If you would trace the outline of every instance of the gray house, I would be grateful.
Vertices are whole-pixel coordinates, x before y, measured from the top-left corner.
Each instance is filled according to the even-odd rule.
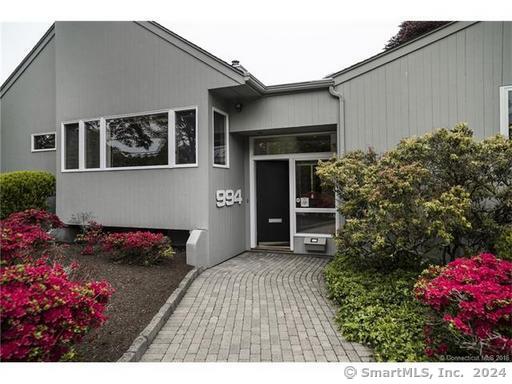
[[[352,149],[372,147],[383,152],[404,137],[422,134],[438,127],[449,127],[466,120],[479,138],[500,133],[509,136],[512,119],[512,22],[454,22],[412,41],[316,81],[268,86],[263,84],[236,61],[230,65],[154,22],[56,22],[1,87],[1,170],[42,169],[57,174],[57,214],[66,222],[76,213],[91,211],[99,222],[107,226],[181,230],[190,232],[186,248],[189,264],[211,266],[251,248],[283,249],[298,253],[334,253],[335,247],[332,235],[341,223],[336,213],[333,192],[321,187],[314,171],[318,161]]]

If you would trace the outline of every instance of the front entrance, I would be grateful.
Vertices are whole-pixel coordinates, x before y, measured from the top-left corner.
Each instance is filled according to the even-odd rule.
[[[257,240],[258,246],[289,246],[290,242],[289,177],[289,160],[266,160],[264,161],[256,161],[256,181],[257,211]]]

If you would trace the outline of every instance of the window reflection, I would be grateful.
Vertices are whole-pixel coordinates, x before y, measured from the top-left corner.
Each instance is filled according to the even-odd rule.
[[[227,160],[226,131],[226,116],[218,112],[214,111],[214,164],[219,165],[227,165]]]
[[[107,167],[151,166],[168,164],[168,113],[160,113],[151,115],[117,118],[106,120],[107,130]]]
[[[291,136],[280,136],[264,138],[256,138],[254,141],[254,155],[261,155],[283,154],[298,153],[329,152],[336,153],[336,134],[326,133],[328,134],[314,134]]]
[[[84,123],[85,135],[85,164],[86,168],[100,168],[100,120],[95,120],[93,121],[87,121]]]
[[[176,164],[196,164],[196,110],[176,111],[175,115],[176,147]]]
[[[335,213],[310,213],[301,212],[296,214],[296,225],[297,233],[306,233],[323,234],[327,234],[331,235],[335,233]]]

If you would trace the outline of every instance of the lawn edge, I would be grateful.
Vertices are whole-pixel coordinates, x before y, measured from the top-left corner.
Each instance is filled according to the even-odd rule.
[[[180,302],[186,292],[192,283],[205,269],[201,267],[199,268],[194,268],[190,271],[187,274],[162,306],[158,312],[140,334],[135,339],[128,349],[117,361],[120,362],[138,362],[146,351],[158,333],[172,314]]]

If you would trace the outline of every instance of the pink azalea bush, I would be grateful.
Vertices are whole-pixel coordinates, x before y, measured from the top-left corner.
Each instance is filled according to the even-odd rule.
[[[102,240],[102,247],[103,251],[112,253],[114,260],[119,261],[148,265],[157,263],[165,258],[171,258],[174,253],[169,238],[160,233],[154,233],[147,231],[138,231],[134,232],[114,233],[105,236]]]
[[[89,221],[85,227],[84,225],[83,232],[76,236],[76,242],[84,245],[81,251],[81,255],[93,255],[98,248],[98,245],[100,245],[105,235],[103,231],[103,226],[95,221]]]
[[[46,231],[63,226],[62,223],[56,215],[42,210],[33,209],[29,209],[24,211],[13,213],[7,219],[0,221],[0,233],[1,239],[0,246],[1,256],[0,265],[8,265],[20,262],[26,262],[38,257],[49,247],[53,239]]]
[[[469,259],[459,258],[443,267],[431,267],[423,272],[416,284],[414,291],[416,299],[431,308],[432,318],[425,330],[426,354],[432,358],[442,358],[442,355],[449,354],[456,356],[463,354],[477,355],[482,359],[491,356],[495,358],[508,359],[512,358],[512,263],[498,258],[487,252]]]
[[[81,340],[90,329],[100,326],[106,319],[104,314],[107,302],[113,291],[108,282],[82,282],[72,281],[62,265],[50,262],[48,257],[50,253],[54,259],[56,249],[61,247],[54,244],[54,239],[47,233],[50,229],[64,226],[56,215],[40,210],[30,209],[12,214],[0,223],[1,230],[0,301],[0,323],[1,327],[0,356],[1,361],[56,361],[73,357],[73,345]]]
[[[49,265],[45,259],[40,259],[34,262],[23,264],[18,264],[0,268],[0,284],[2,292],[0,304],[1,338],[0,357],[1,361],[55,361],[71,358],[73,354],[73,345],[81,340],[89,330],[100,326],[106,319],[104,314],[107,302],[113,291],[106,281],[82,283],[71,281],[62,266],[58,264]]]
[[[23,211],[13,213],[6,218],[3,223],[12,227],[18,226],[31,225],[36,225],[47,231],[54,228],[59,228],[65,226],[58,217],[58,216],[54,214],[44,210],[36,209],[28,209]]]

